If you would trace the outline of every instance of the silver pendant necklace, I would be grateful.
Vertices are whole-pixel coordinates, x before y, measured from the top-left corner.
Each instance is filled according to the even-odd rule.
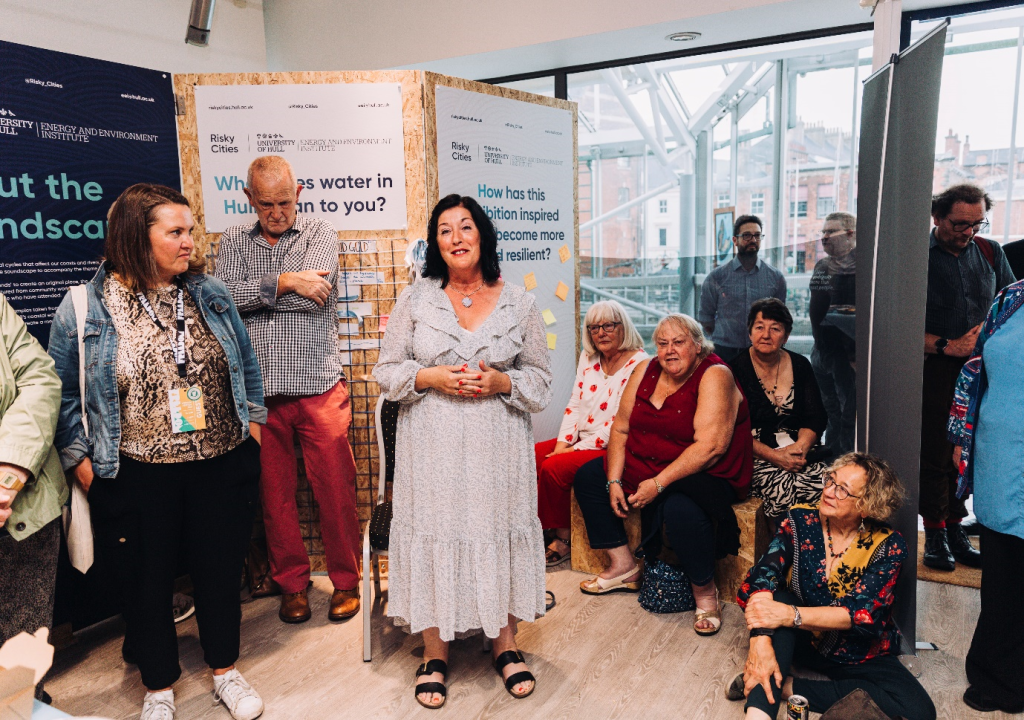
[[[453,285],[449,284],[450,287],[463,296],[461,303],[464,307],[468,308],[471,307],[473,302],[470,297],[481,290],[485,284],[482,281],[480,286],[468,294],[461,291]]]

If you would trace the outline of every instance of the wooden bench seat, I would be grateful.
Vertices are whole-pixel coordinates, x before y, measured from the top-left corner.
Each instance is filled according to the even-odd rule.
[[[735,602],[735,596],[749,569],[767,550],[771,537],[768,523],[762,509],[762,501],[758,498],[749,498],[745,501],[733,505],[740,531],[740,547],[738,555],[726,557],[716,562],[715,578],[722,602]],[[571,502],[571,565],[573,570],[595,575],[603,571],[608,565],[607,552],[590,548],[582,514],[573,494]],[[630,548],[635,548],[641,539],[640,510],[631,510],[624,522]]]

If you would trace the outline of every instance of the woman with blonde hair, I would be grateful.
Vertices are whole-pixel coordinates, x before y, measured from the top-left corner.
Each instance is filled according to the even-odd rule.
[[[554,534],[546,553],[546,564],[550,567],[564,562],[570,555],[570,493],[576,472],[585,462],[605,456],[612,423],[623,391],[631,375],[641,362],[649,357],[643,348],[643,341],[622,305],[613,299],[595,303],[588,309],[584,321],[583,346],[571,394],[557,437],[535,444],[538,484],[538,512],[543,529]]]
[[[837,458],[826,474],[820,503],[791,507],[765,555],[751,568],[737,596],[750,631],[749,650],[744,672],[735,677],[725,693],[730,700],[746,699],[747,720],[776,718],[779,704],[795,693],[807,699],[811,712],[823,713],[822,720],[884,720],[893,716],[913,720],[935,720],[936,710],[926,691],[898,659],[902,638],[892,614],[901,567],[909,558],[903,537],[886,523],[904,499],[903,487],[891,466],[879,457],[853,452]],[[790,671],[794,664],[824,674],[828,679],[793,678]]]
[[[714,559],[738,552],[739,530],[731,505],[747,496],[752,466],[750,419],[746,400],[729,367],[713,351],[713,346],[693,317],[673,313],[661,320],[653,333],[658,357],[641,363],[627,384],[613,424],[606,459],[589,461],[577,473],[573,487],[585,521],[591,547],[607,550],[611,563],[603,573],[581,584],[582,593],[638,592],[642,573],[629,549],[623,522],[631,508],[640,508],[646,557],[655,557],[660,549],[661,526],[692,586],[697,608],[693,625],[696,634],[713,635],[721,628],[721,608],[714,579]]]

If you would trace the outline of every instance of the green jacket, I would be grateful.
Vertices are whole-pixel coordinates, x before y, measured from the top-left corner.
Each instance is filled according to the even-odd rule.
[[[53,442],[61,400],[61,383],[55,372],[53,361],[4,297],[0,293],[0,462],[19,466],[31,472],[28,482],[15,498],[11,516],[3,526],[16,541],[25,539],[59,516],[70,492]]]

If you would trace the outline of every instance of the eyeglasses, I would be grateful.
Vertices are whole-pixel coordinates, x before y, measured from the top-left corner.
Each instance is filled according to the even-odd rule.
[[[588,325],[587,328],[591,335],[598,335],[602,330],[607,334],[611,334],[617,326],[623,324],[619,322],[607,322],[602,324],[596,324]]]
[[[986,219],[975,223],[963,222],[954,223],[950,221],[950,227],[954,232],[961,233],[971,230],[972,234],[988,230],[990,225],[989,221]]]
[[[834,486],[834,494],[837,500],[841,501],[851,497],[859,500],[862,496],[857,496],[850,493],[845,486],[838,484],[836,481],[834,472],[825,474],[823,490],[831,486]]]
[[[831,230],[829,231],[822,231],[821,236],[822,239],[830,239],[830,238],[849,233],[851,231],[845,230]]]
[[[743,240],[747,242],[753,240],[760,241],[767,236],[760,233],[751,233],[747,232],[740,235],[738,237]]]

